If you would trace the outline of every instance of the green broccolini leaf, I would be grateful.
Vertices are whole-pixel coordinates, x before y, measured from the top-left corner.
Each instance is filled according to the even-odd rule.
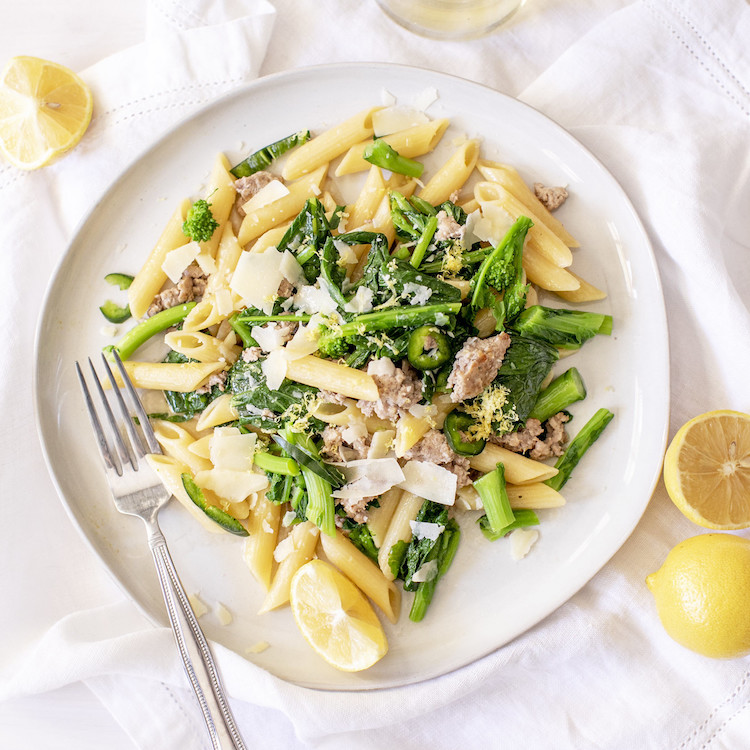
[[[372,560],[377,563],[378,557],[378,548],[376,547],[370,531],[366,524],[357,524],[349,531],[349,539],[355,546]]]
[[[578,349],[589,339],[598,334],[611,335],[613,316],[594,312],[556,308],[534,305],[523,311],[518,317],[513,326],[519,333],[548,343],[554,347],[568,349]]]
[[[325,244],[330,235],[330,227],[322,203],[315,197],[308,199],[304,207],[294,220],[278,244],[277,249],[281,252],[288,250],[294,255],[302,267],[308,283],[314,284],[320,275],[321,269],[321,255]]]

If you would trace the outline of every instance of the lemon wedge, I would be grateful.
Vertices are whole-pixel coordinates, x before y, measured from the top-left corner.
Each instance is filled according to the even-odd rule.
[[[33,170],[46,165],[76,145],[84,134],[91,120],[93,103],[91,90],[74,72],[59,64],[28,56],[11,58],[0,76],[0,150],[12,164],[26,170]]]
[[[700,654],[715,658],[737,658],[750,653],[750,540],[735,535],[714,533],[696,536],[683,541],[671,550],[660,569],[646,578],[646,584],[654,596],[659,616],[666,631],[675,641]]]
[[[663,476],[667,491],[674,504],[693,522],[706,528],[721,530],[750,528],[750,415],[733,411],[724,410],[705,413],[694,418],[681,427],[672,441],[665,455]]]
[[[351,581],[327,562],[315,559],[302,566],[292,578],[290,593],[290,603],[295,620],[303,636],[316,652],[332,665],[342,671],[353,672],[367,669],[384,656],[388,649],[386,637],[376,614],[367,599]]]

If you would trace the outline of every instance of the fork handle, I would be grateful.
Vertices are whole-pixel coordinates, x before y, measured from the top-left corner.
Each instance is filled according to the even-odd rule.
[[[205,637],[190,604],[173,562],[163,535],[154,519],[148,526],[149,543],[155,563],[170,622],[186,673],[200,706],[212,743],[213,750],[247,750],[237,727],[219,677],[219,673]]]

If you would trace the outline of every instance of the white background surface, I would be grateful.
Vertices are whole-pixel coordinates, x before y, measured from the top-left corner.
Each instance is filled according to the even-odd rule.
[[[714,408],[750,409],[746,385],[750,276],[746,238],[750,236],[747,137],[749,103],[746,41],[750,27],[744,1],[686,2],[686,16],[672,0],[586,0],[531,0],[509,27],[483,42],[435,47],[379,22],[367,2],[279,0],[277,26],[261,72],[275,72],[312,63],[376,59],[409,63],[467,75],[530,102],[568,128],[606,162],[635,201],[654,242],[666,288],[672,338],[672,432],[691,415]],[[465,747],[472,728],[461,724],[465,715],[492,717],[517,739],[509,747],[548,748],[556,743],[539,741],[544,724],[557,729],[560,747],[746,749],[750,732],[749,662],[707,663],[672,644],[655,621],[650,597],[641,583],[676,542],[701,531],[681,518],[659,487],[637,532],[591,584],[526,638],[519,639],[487,678],[491,701],[476,690],[459,699],[462,675],[455,686],[454,701],[401,735],[392,727],[350,747],[398,746],[421,749],[433,726],[449,728],[443,738]],[[30,510],[26,525],[13,518],[16,536],[4,539],[4,573],[0,578],[0,601],[14,606],[0,620],[4,657],[12,662],[42,637],[55,621],[72,613],[122,603],[123,596],[73,529],[49,481],[36,480],[44,495],[29,501],[19,483],[4,501],[6,513]],[[145,2],[30,0],[5,6],[0,31],[1,55],[29,54],[57,60],[77,70],[143,40]],[[0,703],[0,748],[133,749],[134,745],[102,705],[79,681],[65,687]],[[524,731],[512,722],[529,704],[513,706],[513,689],[503,692],[499,677],[507,666],[521,696],[542,695],[550,699]],[[268,707],[252,714],[259,738],[267,721],[273,727],[274,747],[298,747],[292,728],[280,712]],[[34,471],[45,472],[38,445],[15,446],[12,431],[5,430],[0,456],[35,455]],[[33,335],[35,317],[11,319],[22,339]],[[124,629],[138,627],[137,616],[123,603]],[[44,531],[35,533],[33,509],[45,513]],[[727,322],[735,335],[727,342],[718,333]],[[3,380],[18,376],[0,360]],[[30,534],[37,554],[32,562],[25,534]],[[630,38],[618,39],[619,28],[629,29]],[[13,419],[32,419],[16,409]],[[7,285],[5,295],[21,305]],[[712,304],[704,306],[708,283]],[[538,740],[521,743],[524,733]]]

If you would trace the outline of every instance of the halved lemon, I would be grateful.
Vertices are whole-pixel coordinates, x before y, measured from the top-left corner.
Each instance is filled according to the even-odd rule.
[[[388,646],[384,631],[369,601],[351,581],[327,562],[315,559],[302,566],[292,578],[290,593],[290,603],[295,620],[303,636],[316,652],[337,669],[352,672],[369,668],[386,654]]]
[[[0,76],[0,149],[10,162],[23,169],[30,170],[45,166],[78,143],[88,127],[92,115],[93,101],[90,89],[74,72],[59,64],[28,56],[11,58]]]
[[[750,527],[750,415],[736,411],[720,410],[699,415],[682,426],[673,439],[665,455],[664,468],[664,482],[670,498],[686,517],[702,527],[720,530],[740,529]]]

